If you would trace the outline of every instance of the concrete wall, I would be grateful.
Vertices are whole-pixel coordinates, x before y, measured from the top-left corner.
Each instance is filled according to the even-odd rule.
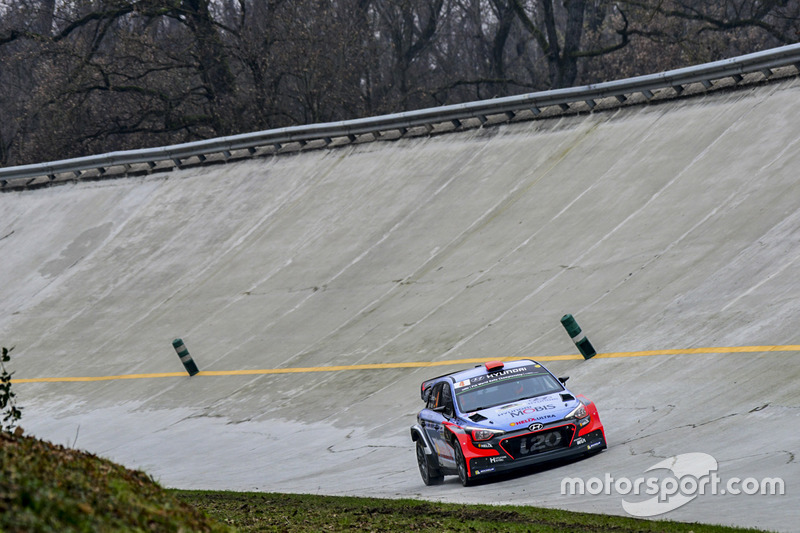
[[[133,178],[0,194],[0,344],[12,346],[16,385],[25,430],[43,438],[85,449],[146,471],[170,487],[414,497],[436,500],[543,505],[624,515],[621,494],[562,496],[559,485],[565,477],[640,477],[659,460],[690,452],[708,453],[718,461],[720,478],[783,477],[785,496],[703,495],[664,516],[670,519],[756,526],[791,531],[798,505],[800,381],[800,122],[797,111],[800,83],[795,79],[663,103],[389,142],[379,142]],[[518,357],[542,357],[555,373],[571,375],[570,388],[596,400],[611,448],[596,457],[464,490],[454,477],[438,488],[421,485],[408,432],[420,405],[418,389],[421,380],[471,364],[273,374],[257,371],[383,363],[424,363]],[[578,353],[558,319],[572,312],[602,356],[589,360],[553,357]],[[173,376],[183,370],[170,343],[181,336],[201,369],[223,375]],[[62,378],[126,376],[126,380],[66,381]]]

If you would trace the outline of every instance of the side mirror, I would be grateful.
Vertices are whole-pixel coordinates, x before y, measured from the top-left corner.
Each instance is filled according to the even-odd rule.
[[[565,377],[560,377],[558,378],[562,385],[565,385],[569,378],[569,376],[563,376]]]
[[[452,405],[442,405],[432,409],[433,411],[441,414],[447,418],[452,418],[454,415],[454,411]]]

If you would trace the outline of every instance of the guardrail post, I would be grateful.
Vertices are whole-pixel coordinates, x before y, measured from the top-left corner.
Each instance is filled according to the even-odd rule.
[[[561,322],[564,327],[586,361],[596,355],[596,352],[592,345],[571,314],[566,314],[561,318]]]

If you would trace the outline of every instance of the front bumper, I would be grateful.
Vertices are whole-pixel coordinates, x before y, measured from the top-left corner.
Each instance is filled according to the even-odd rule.
[[[475,478],[556,460],[576,457],[605,449],[607,445],[604,430],[595,405],[589,401],[586,408],[590,416],[584,421],[563,421],[547,425],[540,430],[508,433],[485,443],[473,443],[467,435],[458,435],[467,464],[470,478]]]
[[[503,472],[560,459],[578,457],[588,453],[605,449],[607,446],[603,430],[596,430],[574,438],[571,445],[537,452],[530,455],[519,456],[515,457],[507,453],[490,456],[472,456],[467,458],[468,465],[471,477],[481,477],[485,475]]]

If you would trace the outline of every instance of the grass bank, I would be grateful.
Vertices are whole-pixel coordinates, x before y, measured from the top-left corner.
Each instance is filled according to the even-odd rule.
[[[52,532],[157,531],[224,532],[233,530],[222,523],[208,517],[203,512],[161,487],[143,472],[128,469],[97,456],[45,442],[29,437],[15,437],[6,432],[0,432],[0,532]]]
[[[243,532],[289,531],[296,532],[443,532],[483,532],[590,533],[603,532],[614,533],[677,532],[712,533],[758,531],[717,526],[660,521],[648,521],[625,517],[601,515],[531,507],[447,504],[404,499],[399,500],[290,494],[189,491],[172,491],[177,497]]]

